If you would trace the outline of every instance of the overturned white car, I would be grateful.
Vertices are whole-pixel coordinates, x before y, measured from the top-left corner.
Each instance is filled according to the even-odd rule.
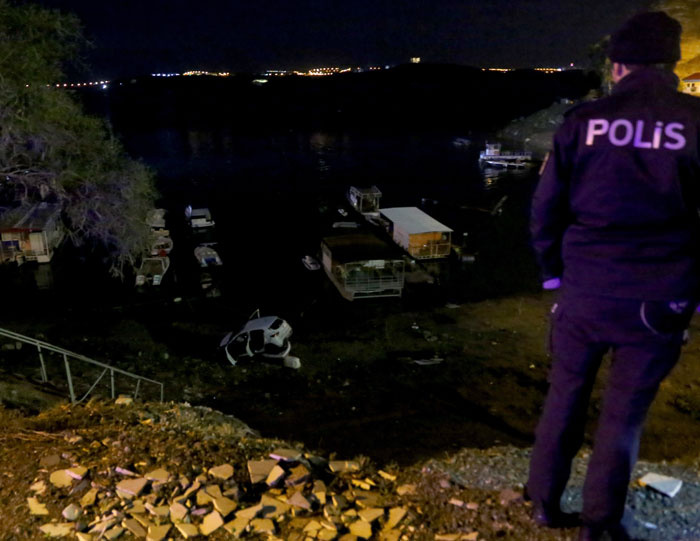
[[[260,357],[266,359],[280,359],[285,367],[298,369],[301,365],[299,358],[289,355],[291,344],[289,339],[292,333],[292,328],[286,321],[276,316],[260,317],[257,310],[238,332],[229,332],[220,343],[230,363],[235,366],[241,357]]]

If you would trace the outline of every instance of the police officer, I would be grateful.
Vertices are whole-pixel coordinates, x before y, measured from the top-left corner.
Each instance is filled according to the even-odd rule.
[[[546,290],[562,287],[552,313],[550,386],[536,434],[526,491],[533,504],[534,519],[538,524],[553,527],[570,527],[578,517],[560,511],[560,500],[570,473],[572,460],[582,445],[590,394],[603,356],[611,351],[612,360],[583,490],[580,540],[602,539],[606,532],[614,539],[630,539],[624,504],[632,470],[636,460],[643,421],[660,384],[678,360],[683,336],[697,302],[700,272],[700,226],[698,216],[700,180],[700,99],[677,92],[678,80],[671,70],[680,57],[680,24],[663,12],[644,12],[633,17],[612,35],[608,52],[612,63],[613,92],[607,97],[572,108],[555,136],[553,148],[532,200],[531,231]]]

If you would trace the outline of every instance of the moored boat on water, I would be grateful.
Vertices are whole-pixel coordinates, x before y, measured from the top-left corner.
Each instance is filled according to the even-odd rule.
[[[222,266],[222,261],[216,250],[211,245],[205,244],[197,246],[194,250],[194,255],[201,267],[205,267]]]
[[[502,151],[500,143],[487,143],[485,150],[481,151],[479,157],[479,162],[481,165],[488,166],[495,168],[501,168],[522,169],[532,164],[532,152],[526,151]]]
[[[150,285],[157,286],[161,284],[163,277],[169,268],[170,264],[170,259],[166,256],[159,256],[155,257],[144,257],[137,272],[135,286],[141,286]]]

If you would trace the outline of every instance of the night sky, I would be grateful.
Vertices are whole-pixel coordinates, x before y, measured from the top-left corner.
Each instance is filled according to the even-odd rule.
[[[191,69],[238,72],[271,69],[306,69],[319,66],[342,65],[362,66],[406,63],[410,57],[419,56],[425,61],[500,67],[558,66],[586,63],[588,46],[614,30],[627,16],[647,7],[648,0],[295,0],[40,0],[39,4],[76,13],[83,22],[86,36],[95,44],[87,57],[92,76],[106,79],[151,72],[179,72]]]

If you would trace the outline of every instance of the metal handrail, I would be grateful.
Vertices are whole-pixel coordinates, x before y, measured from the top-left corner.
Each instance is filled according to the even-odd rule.
[[[12,339],[35,346],[38,352],[41,368],[41,378],[43,383],[48,382],[47,372],[43,355],[44,351],[54,352],[63,356],[70,396],[72,403],[80,403],[89,395],[106,373],[110,373],[111,398],[115,399],[115,384],[114,377],[115,373],[136,379],[136,387],[132,397],[136,398],[140,389],[140,385],[142,381],[160,386],[160,401],[164,401],[164,387],[163,383],[112,366],[34,338],[28,337],[15,332],[0,328],[0,335]],[[80,400],[76,399],[70,367],[69,358],[71,358],[100,367],[104,369],[100,375],[90,388]]]

